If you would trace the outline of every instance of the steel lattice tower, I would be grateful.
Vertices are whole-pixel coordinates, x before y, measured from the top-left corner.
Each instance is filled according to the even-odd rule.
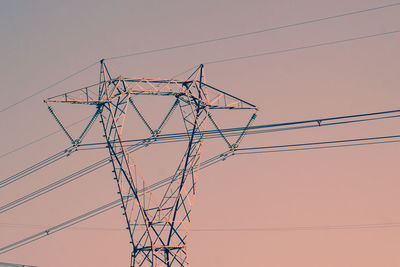
[[[203,65],[199,66],[193,74],[186,80],[133,78],[122,77],[112,78],[106,65],[102,59],[100,70],[100,80],[98,84],[86,87],[46,99],[49,110],[69,139],[74,146],[79,146],[96,119],[100,120],[106,141],[121,202],[132,246],[131,261],[131,266],[187,266],[187,239],[192,207],[192,202],[199,173],[200,161],[204,140],[204,134],[209,120],[215,131],[226,143],[228,147],[228,153],[233,153],[245,134],[247,129],[255,118],[256,106],[222,91],[205,83],[203,75]],[[149,187],[140,172],[131,154],[132,150],[149,145],[157,139],[165,125],[176,110],[179,110],[187,133],[187,147],[175,172],[169,177],[159,182],[168,183],[162,191],[157,186]],[[96,107],[94,115],[79,137],[75,140],[64,126],[52,107],[51,103],[63,103],[92,105]],[[216,109],[231,110],[254,110],[241,135],[233,142],[229,142],[213,118],[211,112]],[[173,104],[158,127],[154,130],[141,113],[135,103],[136,95],[167,96],[175,98]],[[128,109],[135,111],[151,136],[133,147],[126,145],[123,138],[124,124]]]

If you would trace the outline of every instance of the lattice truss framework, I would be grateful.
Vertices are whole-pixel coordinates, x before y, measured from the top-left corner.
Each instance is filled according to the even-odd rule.
[[[79,146],[96,119],[100,120],[104,133],[123,210],[132,246],[131,266],[188,266],[187,243],[189,224],[191,219],[192,203],[199,172],[200,161],[204,140],[204,135],[208,122],[216,129],[228,147],[228,151],[233,153],[245,134],[247,129],[255,119],[257,110],[256,106],[205,83],[203,75],[203,65],[199,66],[189,78],[184,80],[170,79],[155,79],[119,77],[112,78],[105,63],[101,60],[100,83],[43,100],[48,104],[49,110],[73,145]],[[175,172],[170,176],[168,185],[162,188],[155,188],[149,189],[146,180],[140,172],[132,156],[132,151],[147,146],[155,141],[170,118],[179,109],[186,129],[188,140],[186,149]],[[64,103],[92,105],[96,106],[96,111],[79,137],[75,139],[64,126],[51,105],[55,103]],[[240,136],[233,142],[229,142],[213,118],[211,112],[216,109],[235,110],[253,110],[252,114]],[[143,116],[135,103],[136,95],[169,96],[176,98],[174,102],[159,126],[154,130]],[[125,144],[122,135],[128,108],[133,109],[150,133],[149,138],[132,147]]]

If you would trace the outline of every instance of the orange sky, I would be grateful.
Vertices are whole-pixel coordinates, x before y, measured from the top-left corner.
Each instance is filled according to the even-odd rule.
[[[398,166],[398,143],[371,146],[239,156],[213,166],[201,172],[193,213],[189,246],[191,266],[263,266],[346,267],[399,266],[400,227],[296,230],[292,228],[302,227],[390,223],[400,223],[398,200],[400,189]],[[101,3],[97,1],[1,1],[0,6],[0,31],[2,36],[0,74],[3,88],[0,92],[0,104],[3,108],[104,57],[109,57],[256,30],[388,4],[394,1],[306,1],[205,1],[181,1],[136,3],[125,1]],[[269,56],[205,66],[206,82],[260,106],[256,124],[283,122],[395,109],[399,107],[399,34]],[[219,59],[303,46],[400,29],[399,6],[372,12],[227,41],[110,61],[109,65],[114,73],[128,76],[168,78],[195,65]],[[13,262],[41,266],[128,266],[130,249],[121,209],[115,209],[76,226],[0,256],[0,262]],[[0,216],[0,247],[4,246],[118,198],[110,169],[106,168],[45,195]],[[98,78],[98,65],[87,71],[0,114],[2,134],[1,152],[5,153],[59,129],[41,100],[95,82]],[[376,122],[248,136],[242,146],[272,145],[398,134],[398,118]],[[0,190],[0,206],[7,203],[106,156],[106,151],[96,152],[80,152],[7,187]],[[65,136],[58,134],[0,159],[2,177],[6,177],[68,146]],[[160,175],[171,167],[168,161],[162,164],[162,159],[177,152],[166,147],[155,161],[149,153],[138,154],[138,164],[149,176]],[[83,112],[67,108],[61,111],[67,113],[66,124],[81,118]],[[155,104],[143,107],[152,117],[163,111]],[[203,148],[205,157],[219,151],[211,143]],[[264,231],[221,231],[264,227]],[[99,130],[95,127],[88,138],[99,138]]]

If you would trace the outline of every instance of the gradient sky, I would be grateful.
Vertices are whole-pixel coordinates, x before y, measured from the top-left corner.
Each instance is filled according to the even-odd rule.
[[[234,157],[201,172],[192,218],[189,248],[191,266],[242,266],[307,267],[400,266],[400,227],[323,230],[276,230],[282,228],[389,223],[400,223],[399,143],[369,146],[242,156]],[[2,109],[100,59],[267,28],[389,4],[395,1],[352,0],[346,1],[207,1],[50,1],[2,0],[0,4],[0,74],[1,80],[0,105]],[[379,111],[399,108],[400,34],[385,36],[340,44],[205,66],[206,82],[261,107],[256,124],[283,122]],[[128,76],[168,78],[200,63],[226,58],[304,46],[400,29],[400,6],[221,42],[114,60],[108,63],[114,73]],[[76,226],[0,256],[0,262],[14,262],[43,267],[58,266],[128,266],[130,249],[121,209],[115,209]],[[117,198],[116,189],[109,169],[95,173],[15,209],[0,215],[0,247],[64,221]],[[43,103],[44,98],[96,82],[98,78],[98,65],[6,111],[0,113],[2,135],[1,154],[10,151],[58,129]],[[390,119],[377,122],[250,136],[243,141],[243,146],[272,145],[399,134],[399,119]],[[0,190],[0,205],[5,204],[107,155],[98,153],[80,152],[22,180]],[[7,177],[68,146],[65,136],[58,134],[0,159],[1,177]],[[151,174],[160,174],[168,168],[144,153],[137,163]],[[65,109],[67,124],[83,117],[79,110]],[[155,116],[162,111],[155,105],[142,107]],[[226,229],[265,228],[265,231],[226,231]],[[159,156],[166,158],[175,151],[166,149]],[[205,154],[211,155],[215,148],[205,146]],[[100,133],[93,129],[91,139]]]

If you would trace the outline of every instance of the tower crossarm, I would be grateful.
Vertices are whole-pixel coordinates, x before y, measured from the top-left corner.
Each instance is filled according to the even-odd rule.
[[[232,95],[214,87],[208,84],[201,82],[203,90],[207,92],[207,104],[210,109],[245,109],[258,110],[257,106],[239,98]]]
[[[63,103],[80,104],[97,105],[105,102],[107,102],[103,100],[99,100],[99,98],[98,87],[101,86],[104,82],[100,83],[98,83],[81,88],[48,98],[44,100],[44,102],[49,103]],[[112,81],[107,81],[110,82]]]
[[[248,102],[223,91],[203,82],[196,80],[157,79],[141,78],[130,78],[120,76],[120,77],[95,84],[52,97],[45,99],[44,102],[70,103],[75,104],[100,105],[111,101],[116,98],[126,95],[145,95],[174,96],[178,98],[185,95],[181,100],[188,99],[193,100],[202,106],[211,109],[251,109],[258,110],[258,107]],[[101,94],[97,90],[98,86],[107,88]]]

